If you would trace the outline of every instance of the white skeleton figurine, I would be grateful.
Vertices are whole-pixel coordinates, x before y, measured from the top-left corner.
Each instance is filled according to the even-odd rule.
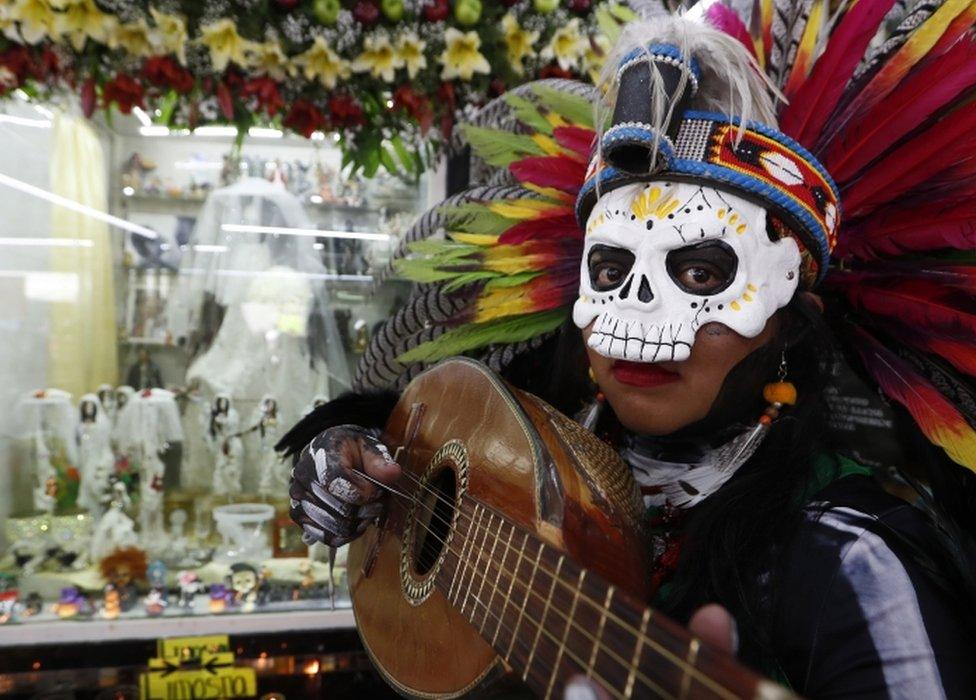
[[[232,407],[230,397],[222,393],[216,395],[211,405],[211,410],[205,426],[205,439],[215,458],[212,485],[212,494],[220,496],[232,496],[242,492],[242,476],[243,446],[240,436],[236,434],[239,429],[239,419],[237,411]]]
[[[116,396],[116,390],[109,384],[101,384],[96,391],[97,398],[105,418],[107,418],[110,424],[114,426],[118,406]]]
[[[261,401],[255,413],[253,421],[258,427],[259,451],[258,466],[260,477],[258,489],[258,494],[267,497],[278,495],[284,495],[287,491],[289,474],[282,461],[274,450],[274,446],[277,442],[281,418],[278,413],[278,403],[271,395],[266,395]]]
[[[116,432],[120,450],[131,456],[138,462],[140,477],[140,497],[139,520],[143,546],[149,551],[156,552],[165,547],[166,541],[163,519],[165,465],[161,458],[172,442],[182,440],[182,429],[179,422],[178,410],[173,393],[162,389],[152,389],[140,392],[132,397],[120,412]]]
[[[103,502],[105,494],[110,490],[110,479],[114,471],[114,455],[111,448],[111,427],[103,405],[95,394],[85,394],[79,402],[79,419],[76,432],[79,460],[80,483],[78,501],[79,506],[88,510],[96,521],[103,515]]]
[[[55,511],[57,500],[57,471],[55,467],[55,459],[67,460],[66,468],[76,462],[73,412],[70,393],[56,389],[35,391],[25,402],[32,410],[31,443],[34,465],[33,503],[36,510],[51,514]]]
[[[133,520],[126,515],[126,510],[131,507],[131,501],[124,483],[120,481],[115,481],[112,486],[112,499],[108,509],[96,525],[93,531],[91,543],[91,560],[95,562],[100,561],[117,549],[136,545],[138,541]]]

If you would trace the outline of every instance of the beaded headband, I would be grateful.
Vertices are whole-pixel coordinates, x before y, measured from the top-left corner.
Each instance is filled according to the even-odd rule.
[[[839,190],[829,174],[812,154],[788,136],[763,124],[748,120],[742,129],[740,119],[721,114],[686,109],[702,78],[696,62],[683,59],[677,47],[653,45],[646,51],[630,52],[621,62],[617,74],[618,87],[611,124],[602,135],[596,155],[591,161],[576,203],[576,219],[582,228],[599,196],[623,185],[655,179],[701,182],[734,192],[768,209],[776,232],[795,236],[804,259],[803,283],[810,288],[824,277],[840,224]],[[651,112],[648,63],[653,63],[661,77],[665,91],[672,96],[674,118],[656,127]]]

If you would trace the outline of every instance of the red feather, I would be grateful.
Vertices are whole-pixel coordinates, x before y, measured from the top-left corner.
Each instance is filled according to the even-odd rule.
[[[905,406],[928,439],[945,449],[949,457],[961,465],[976,470],[976,433],[956,408],[926,379],[921,376],[905,361],[884,347],[880,342],[864,329],[852,327],[856,349],[869,373],[873,376],[887,396]]]
[[[848,228],[840,238],[835,254],[841,259],[850,255],[863,259],[871,259],[882,256],[896,256],[909,252],[935,251],[950,248],[965,250],[976,248],[976,201],[964,201],[959,204],[946,204],[937,200],[931,204],[920,206],[907,205],[891,208],[875,214]]]
[[[553,187],[568,193],[577,194],[585,179],[586,165],[580,161],[558,156],[535,156],[523,158],[509,165],[509,170],[520,182],[533,184],[543,187]]]
[[[852,185],[841,193],[846,213],[850,216],[864,215],[881,203],[895,200],[898,196],[953,165],[947,159],[944,152],[970,154],[976,142],[976,104],[970,104],[957,110],[883,157],[866,173]]]
[[[850,122],[843,131],[843,137],[832,142],[823,160],[825,166],[837,182],[845,182],[905,135],[950,103],[964,91],[976,84],[976,44],[965,38],[956,44],[950,51],[930,61],[922,68],[916,71],[897,88],[862,117]]]
[[[780,129],[804,145],[811,146],[820,134],[824,124],[836,106],[848,82],[885,15],[894,4],[894,0],[859,0],[846,14],[833,32],[824,52],[814,66],[808,78],[797,91],[791,102],[783,111],[780,118]]]
[[[739,40],[749,51],[752,56],[756,59],[755,45],[747,28],[736,11],[721,3],[715,2],[705,12],[705,20],[715,28]]]
[[[593,129],[589,128],[573,126],[554,127],[553,133],[553,137],[559,145],[574,152],[582,161],[588,162],[595,137],[595,133]]]
[[[890,321],[920,332],[959,341],[976,342],[976,313],[958,308],[949,302],[959,300],[960,294],[952,290],[936,288],[924,282],[879,286],[870,285],[856,275],[849,276],[841,275],[831,281],[833,287],[842,289],[853,306],[866,312],[886,318]]]
[[[859,278],[870,284],[878,285],[893,282],[923,282],[940,287],[950,287],[976,296],[976,266],[948,261],[918,260],[896,260],[894,261],[873,261],[868,264],[854,264],[853,278],[849,284]]]
[[[971,344],[943,338],[930,336],[914,332],[904,327],[896,328],[887,324],[882,324],[883,328],[903,342],[920,351],[941,357],[961,372],[976,377],[976,354]]]
[[[505,231],[499,238],[499,244],[514,245],[530,241],[545,240],[551,240],[556,241],[565,239],[582,240],[583,233],[575,219],[575,215],[570,213],[522,222],[516,224]]]

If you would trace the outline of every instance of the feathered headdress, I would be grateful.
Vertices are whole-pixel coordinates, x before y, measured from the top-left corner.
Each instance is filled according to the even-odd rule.
[[[716,106],[675,102],[670,110],[654,106],[661,124],[695,109],[739,116],[752,105],[752,114],[732,123],[730,153],[749,136],[749,118],[773,127],[764,108],[779,97],[777,141],[821,164],[832,177],[844,216],[834,250],[807,283],[821,279],[829,315],[846,327],[845,340],[884,393],[909,411],[926,436],[960,464],[976,470],[976,399],[972,387],[976,369],[976,86],[975,4],[967,0],[921,1],[908,9],[893,0],[758,0],[751,17],[743,18],[724,4],[714,4],[704,13],[707,22],[744,47],[755,63],[755,81]],[[569,315],[576,296],[583,236],[574,213],[598,136],[593,109],[609,93],[570,81],[547,81],[521,86],[486,107],[464,133],[488,175],[487,183],[451,198],[416,222],[397,257],[401,273],[420,283],[409,301],[373,339],[356,376],[359,388],[402,386],[428,363],[459,353],[476,353],[498,368],[557,329]],[[693,69],[717,71],[715,63],[695,54],[695,32],[683,22],[690,39],[672,42],[695,80],[707,81]],[[795,219],[786,222],[801,243],[806,243]],[[654,160],[663,141],[651,145]],[[658,50],[644,43],[644,53]]]

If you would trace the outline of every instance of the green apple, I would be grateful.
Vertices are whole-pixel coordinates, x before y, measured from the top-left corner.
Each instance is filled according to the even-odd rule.
[[[473,26],[479,21],[482,11],[482,4],[481,0],[457,0],[454,7],[454,16],[456,21],[463,26]]]
[[[337,21],[342,6],[340,0],[314,0],[312,7],[313,16],[323,25],[334,25]]]
[[[385,17],[392,22],[397,22],[402,19],[404,11],[404,5],[403,0],[382,0],[381,5],[381,9]]]
[[[534,7],[536,11],[542,14],[547,14],[555,11],[559,4],[559,0],[533,0]]]

